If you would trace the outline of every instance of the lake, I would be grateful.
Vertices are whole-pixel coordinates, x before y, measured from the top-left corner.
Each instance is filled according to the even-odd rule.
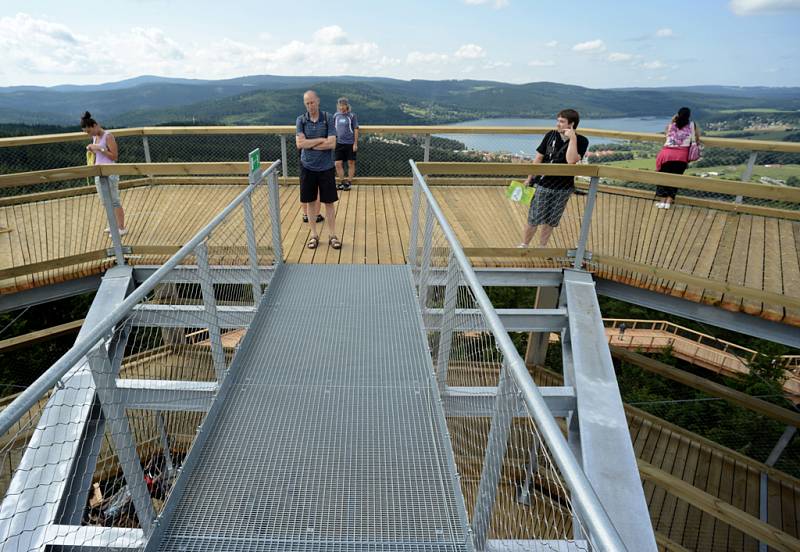
[[[529,156],[535,155],[535,149],[539,144],[543,135],[490,135],[486,134],[474,135],[444,134],[439,136],[459,141],[465,144],[468,148],[481,151],[502,152],[514,153]],[[581,119],[578,131],[582,128],[591,128],[609,130],[652,133],[662,133],[669,119],[668,117],[627,117],[625,118],[591,119]],[[547,119],[510,119],[484,119],[455,123],[448,126],[534,126],[555,128],[555,118]],[[616,140],[603,137],[590,137],[590,145],[615,142]]]

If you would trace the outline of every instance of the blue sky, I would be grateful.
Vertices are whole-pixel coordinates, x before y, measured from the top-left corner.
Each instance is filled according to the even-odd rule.
[[[591,87],[656,86],[702,84],[800,86],[800,0],[673,0],[666,2],[619,0],[490,0],[314,1],[110,0],[100,3],[77,3],[60,0],[0,1],[0,86],[101,83],[146,74],[194,78],[227,78],[249,74],[385,76],[406,79],[480,79],[513,82],[553,81]]]

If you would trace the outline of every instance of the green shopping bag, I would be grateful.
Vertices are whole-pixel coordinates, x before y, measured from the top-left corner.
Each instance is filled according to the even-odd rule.
[[[527,186],[523,183],[518,181],[512,181],[506,189],[506,197],[512,201],[524,204],[530,204],[534,195],[535,189]]]

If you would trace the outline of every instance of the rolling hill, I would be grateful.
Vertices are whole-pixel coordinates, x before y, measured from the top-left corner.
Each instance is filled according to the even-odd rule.
[[[144,76],[117,82],[86,86],[66,85],[49,88],[24,86],[0,88],[0,123],[73,124],[87,108],[106,125],[120,126],[202,122],[212,124],[290,124],[303,109],[302,94],[308,87],[317,89],[323,101],[323,109],[333,111],[337,96],[348,96],[362,120],[375,124],[441,123],[488,117],[552,117],[560,108],[574,107],[587,117],[668,116],[683,104],[691,106],[699,118],[722,110],[773,109],[794,111],[800,109],[800,89],[782,88],[706,86],[660,88],[596,89],[546,82],[519,84],[472,80],[409,80],[348,76],[326,77],[304,77],[257,75],[214,81]]]

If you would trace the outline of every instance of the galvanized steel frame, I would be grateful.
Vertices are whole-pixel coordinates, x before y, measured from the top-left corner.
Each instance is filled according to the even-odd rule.
[[[582,520],[596,546],[605,551],[624,551],[626,547],[603,507],[601,502],[572,453],[545,401],[516,350],[506,330],[486,294],[453,231],[443,214],[414,161],[410,160],[414,181],[412,221],[409,260],[412,267],[416,259],[416,235],[420,196],[424,196],[427,208],[433,212],[458,264],[464,279],[469,287],[505,359],[503,372],[513,379],[521,393],[522,398],[555,460],[572,495],[573,502],[580,510]],[[488,509],[491,495],[479,493],[478,506]],[[487,460],[498,457],[498,452],[488,447],[486,453]],[[489,441],[504,448],[505,444],[500,438],[493,440]],[[487,513],[476,511],[473,515],[483,519]],[[494,418],[498,422],[506,423],[505,417],[499,415]],[[482,546],[485,542],[479,542],[483,537],[477,536],[476,545]],[[490,432],[502,432],[503,428],[495,429],[494,423]],[[482,475],[490,477],[492,468],[484,468],[491,470]],[[481,486],[485,488],[488,484],[482,481]]]
[[[121,549],[139,547],[153,529],[155,515],[144,481],[142,472],[127,419],[124,414],[125,408],[153,408],[159,410],[205,410],[218,387],[216,383],[191,385],[184,382],[134,382],[117,379],[116,374],[124,344],[112,344],[108,351],[105,343],[113,328],[123,321],[156,286],[163,282],[186,256],[199,253],[199,271],[211,275],[206,256],[203,264],[204,242],[214,229],[237,207],[248,200],[255,189],[267,177],[270,199],[278,197],[276,172],[281,162],[275,162],[267,169],[256,174],[253,182],[139,287],[123,299],[126,290],[133,282],[133,271],[127,266],[111,269],[104,280],[107,292],[102,282],[92,309],[74,346],[7,407],[0,414],[0,433],[5,433],[48,391],[68,374],[86,380],[79,385],[57,391],[48,404],[69,406],[66,411],[71,419],[65,421],[81,434],[96,404],[94,400],[96,391],[110,428],[116,451],[130,487],[142,530],[112,530],[105,528],[101,531],[70,525],[58,525],[57,517],[64,501],[65,479],[54,485],[44,483],[52,498],[47,501],[47,512],[35,513],[36,525],[22,537],[35,546],[59,544],[78,550],[86,542],[87,547],[94,548],[98,545]],[[276,254],[276,265],[281,264],[280,219],[275,217],[276,210],[271,208],[273,247]],[[254,295],[256,303],[260,297],[261,271],[257,265],[254,270],[252,254],[249,269],[252,285],[257,285],[259,293]],[[35,487],[29,490],[24,489],[10,503],[7,496],[1,508],[7,512],[21,499],[25,503],[24,492],[42,492]],[[60,467],[60,461],[39,468],[45,471],[39,481],[49,481],[47,473],[55,473]],[[20,524],[12,516],[0,528],[0,534],[8,536],[11,526]],[[213,305],[213,286],[205,289],[206,306]],[[85,405],[79,419],[74,419],[73,404]],[[82,392],[82,400],[75,397],[58,399],[59,393],[74,395]],[[36,431],[47,431],[47,419],[42,419]],[[109,202],[104,201],[109,221],[114,222]],[[96,446],[80,446],[90,457]],[[115,247],[119,263],[120,253],[118,232]],[[32,462],[29,449],[21,462]],[[79,541],[76,536],[85,533],[87,541]],[[112,239],[117,225],[111,224]],[[210,283],[207,278],[199,277],[200,282]],[[118,270],[124,270],[123,276],[116,275]],[[167,399],[174,393],[175,402]],[[62,459],[63,451],[59,449],[58,456]],[[69,461],[78,460],[73,454]]]

